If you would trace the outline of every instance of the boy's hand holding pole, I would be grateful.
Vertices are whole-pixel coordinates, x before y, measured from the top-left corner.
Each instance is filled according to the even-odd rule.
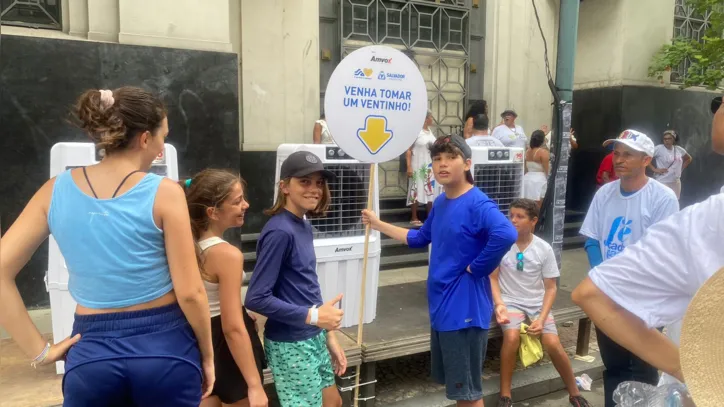
[[[388,236],[393,239],[407,244],[407,238],[409,230],[404,228],[400,227],[381,221],[375,212],[366,208],[365,210],[362,210],[362,223],[370,226],[370,228],[378,231]]]

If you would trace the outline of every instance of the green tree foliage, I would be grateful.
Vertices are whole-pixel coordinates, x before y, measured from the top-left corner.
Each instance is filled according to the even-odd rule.
[[[721,87],[724,76],[724,0],[687,0],[686,4],[693,7],[698,14],[703,15],[711,11],[709,19],[709,27],[704,34],[701,42],[687,38],[675,38],[671,44],[664,45],[654,56],[649,67],[648,76],[656,78],[660,78],[665,72],[677,67],[688,58],[691,62],[681,87],[702,86],[713,90]]]

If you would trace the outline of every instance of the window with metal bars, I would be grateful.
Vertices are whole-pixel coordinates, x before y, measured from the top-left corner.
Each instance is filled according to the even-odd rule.
[[[692,6],[686,4],[686,0],[675,0],[674,29],[673,38],[685,38],[701,42],[706,31],[710,25],[709,19],[712,11],[708,11],[703,15],[696,12]],[[673,67],[670,80],[675,83],[683,83],[687,75],[688,70],[691,65],[691,61],[687,58],[678,67]]]
[[[435,130],[438,136],[458,133],[463,125],[464,107],[466,103],[470,45],[470,18],[473,0],[338,0],[340,13],[342,57],[363,46],[373,44],[383,44],[401,49],[417,64],[427,85],[429,103],[435,122]]]
[[[3,25],[10,25],[25,26],[35,28],[46,28],[58,30],[62,30],[61,0],[0,0],[0,20]]]
[[[336,179],[329,183],[331,202],[325,217],[308,219],[314,230],[314,239],[344,237],[364,236],[365,228],[361,221],[361,211],[367,207],[369,179],[369,164],[324,164],[325,169],[331,171],[336,175]]]
[[[476,187],[497,203],[501,211],[507,216],[509,211],[510,204],[515,200],[522,196],[522,181],[524,173],[522,164],[478,164],[474,165],[472,174]]]

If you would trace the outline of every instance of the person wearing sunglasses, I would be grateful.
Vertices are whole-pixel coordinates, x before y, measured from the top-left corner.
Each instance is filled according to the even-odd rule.
[[[520,342],[520,331],[522,322],[529,324],[527,334],[539,337],[554,366],[563,380],[569,395],[570,405],[577,407],[589,407],[588,401],[582,397],[577,385],[570,361],[559,339],[555,322],[551,310],[556,296],[557,288],[556,282],[560,274],[552,247],[544,240],[534,235],[535,227],[538,221],[539,212],[537,203],[530,199],[519,199],[510,204],[509,215],[511,221],[518,233],[517,241],[503,258],[498,269],[490,277],[492,294],[495,306],[494,311],[496,320],[503,331],[503,343],[501,351],[500,382],[500,397],[497,407],[512,407],[511,390],[512,378]]]

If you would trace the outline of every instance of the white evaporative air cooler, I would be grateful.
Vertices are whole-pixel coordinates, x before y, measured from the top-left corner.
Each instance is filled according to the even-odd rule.
[[[309,151],[321,158],[325,169],[336,174],[336,180],[330,183],[331,202],[325,217],[308,219],[313,228],[315,253],[317,260],[317,272],[324,302],[328,301],[343,292],[342,308],[344,312],[342,327],[358,325],[362,275],[365,228],[361,221],[361,211],[367,207],[368,193],[372,193],[374,211],[379,212],[378,180],[374,179],[374,189],[368,192],[370,171],[370,164],[364,164],[345,154],[340,148],[333,144],[283,144],[278,147],[275,179],[275,183],[279,183],[281,164],[291,154],[298,151]],[[371,230],[369,242],[364,315],[364,323],[371,323],[376,315],[376,311],[381,248],[379,232]]]
[[[523,196],[524,156],[524,148],[489,147],[473,146],[472,151],[472,163],[471,172],[476,186],[490,198],[496,202],[502,212],[508,217],[510,203]]]
[[[52,235],[49,239],[49,253],[48,268],[45,278],[46,289],[49,293],[50,300],[53,336],[54,341],[58,342],[71,335],[76,305],[68,290],[68,270],[57,244]],[[102,152],[97,151],[93,143],[62,142],[56,144],[51,148],[50,173],[51,178],[56,176],[68,169],[96,164],[102,159]],[[172,145],[166,144],[164,150],[153,163],[149,171],[178,181],[177,151]],[[64,373],[64,362],[56,362],[56,370],[58,374]]]

